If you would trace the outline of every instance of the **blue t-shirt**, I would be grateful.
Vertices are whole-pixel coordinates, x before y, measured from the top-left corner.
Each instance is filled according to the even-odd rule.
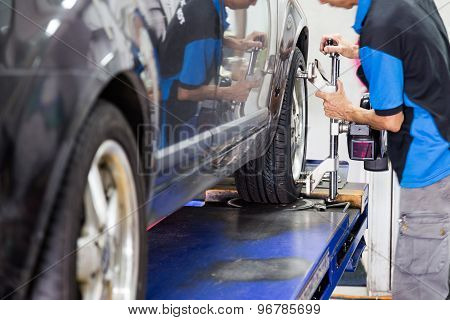
[[[450,45],[444,25],[433,0],[360,0],[354,30],[360,34],[360,58],[365,77],[369,87],[371,103],[377,115],[384,116],[394,115],[403,111],[405,119],[400,131],[396,133],[388,132],[388,149],[389,155],[402,187],[409,188],[418,188],[430,185],[450,175],[449,124],[450,94]]]

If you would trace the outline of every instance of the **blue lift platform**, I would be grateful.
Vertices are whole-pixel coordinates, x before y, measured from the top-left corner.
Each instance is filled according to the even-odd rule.
[[[329,299],[345,271],[354,271],[365,247],[363,235],[367,227],[368,217],[368,185],[349,183],[339,192],[343,194],[342,202],[356,195],[358,201],[352,201],[353,206],[346,210],[342,207],[328,208],[321,208],[322,200],[313,199],[306,201],[300,199],[298,203],[285,206],[230,206],[227,202],[219,203],[206,202],[202,207],[186,206],[164,220],[149,231],[149,254],[147,299],[167,300],[206,299],[256,299],[260,300],[321,299]],[[312,208],[299,210],[305,203],[314,204]]]

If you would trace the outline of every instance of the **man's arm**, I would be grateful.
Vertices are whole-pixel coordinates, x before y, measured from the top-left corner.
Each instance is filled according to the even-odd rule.
[[[403,124],[404,118],[404,114],[400,108],[391,115],[383,116],[377,115],[374,110],[368,110],[358,107],[353,106],[351,102],[347,99],[342,82],[339,81],[338,86],[338,91],[335,93],[328,93],[317,91],[316,96],[324,100],[324,110],[326,116],[335,119],[339,119],[354,122],[360,124],[365,124],[377,130],[385,130],[393,132],[398,132]]]
[[[350,121],[360,124],[364,124],[368,125],[372,128],[378,130],[386,130],[394,133],[400,131],[402,125],[404,120],[404,116],[403,111],[391,116],[377,116],[374,110],[367,110],[360,108],[353,107],[350,113],[349,117]]]
[[[188,89],[180,87],[178,88],[178,92],[177,96],[178,100],[183,101],[193,101],[212,100],[216,98],[217,91],[217,87],[213,85],[204,85],[206,86],[201,86],[197,88],[192,89]]]
[[[398,132],[403,124],[404,118],[403,112],[404,98],[404,81],[403,64],[401,58],[401,38],[390,42],[389,53],[376,49],[371,48],[367,44],[359,49],[359,54],[365,75],[369,83],[370,99],[374,111],[368,111],[351,105],[345,94],[342,83],[338,82],[338,92],[330,94],[319,92],[315,95],[325,100],[324,102],[325,113],[332,118],[342,119],[362,124],[367,124],[376,129],[381,129],[393,132]],[[379,32],[374,32],[367,36],[373,41],[374,39],[379,42],[379,38],[384,39],[386,35]],[[330,51],[333,47],[328,47]]]
[[[181,101],[194,101],[211,100],[215,99],[242,102],[246,101],[251,90],[260,86],[260,82],[258,81],[243,80],[236,83],[229,87],[217,87],[213,85],[207,85],[196,88],[189,89],[181,87],[178,88],[177,98]]]
[[[345,39],[339,34],[334,34],[330,35],[324,35],[321,40],[320,47],[320,51],[324,54],[337,53],[347,58],[352,59],[359,59],[359,46],[350,42]],[[326,42],[331,38],[337,44],[334,46],[328,46]]]
[[[234,36],[224,36],[224,46],[236,50],[245,51],[254,48],[264,48],[266,44],[265,44],[267,36],[264,32],[258,32],[254,31],[245,38],[238,38]]]

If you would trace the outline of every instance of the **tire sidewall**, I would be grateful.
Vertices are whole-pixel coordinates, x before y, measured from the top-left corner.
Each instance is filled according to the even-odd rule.
[[[305,59],[300,49],[296,48],[294,52],[286,86],[285,96],[283,100],[282,112],[286,112],[287,117],[286,122],[283,128],[285,130],[286,138],[286,142],[284,146],[279,146],[285,148],[287,156],[285,158],[285,168],[288,168],[286,175],[286,180],[289,185],[285,187],[288,190],[295,190],[295,196],[299,196],[302,189],[302,184],[297,184],[293,176],[293,171],[291,143],[292,138],[290,133],[292,116],[292,110],[294,103],[293,97],[297,71],[300,66],[306,67]],[[303,159],[303,172],[306,162],[306,133],[305,135],[305,147]],[[305,90],[303,100],[304,98],[307,107],[307,88],[305,82]],[[305,124],[307,127],[307,108],[306,106],[304,115],[305,119]]]

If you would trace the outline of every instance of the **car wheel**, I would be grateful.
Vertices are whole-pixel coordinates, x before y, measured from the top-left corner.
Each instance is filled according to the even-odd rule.
[[[84,125],[78,137],[50,222],[41,254],[36,279],[32,282],[31,299],[136,299],[143,298],[145,294],[146,262],[146,238],[144,201],[145,196],[142,178],[137,175],[138,152],[133,134],[125,119],[118,109],[104,101],[100,101]]]
[[[289,73],[280,116],[275,136],[266,154],[258,159],[250,161],[235,173],[236,187],[241,197],[248,202],[267,203],[277,204],[294,202],[300,195],[302,185],[296,183],[304,170],[306,161],[307,104],[307,85],[305,79],[296,79],[297,68],[306,69],[306,63],[302,52],[296,47],[293,57]]]

